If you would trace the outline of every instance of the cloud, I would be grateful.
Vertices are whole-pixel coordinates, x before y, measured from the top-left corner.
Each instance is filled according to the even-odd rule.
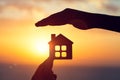
[[[83,10],[91,12],[99,13],[113,15],[118,15],[119,17],[120,13],[119,14],[120,10],[120,7],[119,3],[120,5],[120,0],[86,0],[84,2],[83,1],[83,7],[84,5]],[[82,6],[78,6],[81,8]],[[79,4],[80,4],[80,3],[79,2]]]
[[[102,4],[105,9],[109,11],[112,11],[112,12],[119,12],[120,9],[120,6],[119,5],[120,4],[120,1],[117,0],[116,2],[118,3],[116,4],[115,1],[112,0],[110,0],[111,1],[107,0],[107,2]],[[119,3],[119,4],[118,4]]]
[[[19,9],[25,9],[30,10],[35,7],[35,3],[31,0],[27,1],[29,0],[7,0],[3,1],[0,1],[0,3],[4,3],[5,4],[1,6],[14,6],[18,8]]]
[[[115,12],[119,11],[120,7],[120,5],[119,7],[120,1],[116,0],[117,1],[113,0],[87,0],[90,1],[93,3],[94,3],[94,5],[98,8],[103,9],[107,11],[114,11],[112,12],[116,11]],[[119,4],[115,4],[115,2],[119,3]]]
[[[68,7],[71,8],[81,10],[93,12],[98,12],[98,13],[100,12],[105,13],[103,12],[107,13],[120,14],[120,13],[118,13],[120,9],[120,5],[119,7],[120,1],[118,0],[90,0],[0,0],[0,19],[1,17],[4,18],[25,18],[35,16],[40,14],[41,15],[46,14],[44,15],[49,14],[50,14],[64,9]],[[59,8],[58,6],[59,4]]]
[[[29,0],[1,0],[0,3],[0,18],[6,18],[17,19],[26,18],[34,16],[34,13],[39,12],[43,13],[41,12],[43,12],[43,8],[40,6],[36,4],[38,3],[36,3],[32,0],[27,1]]]
[[[116,12],[118,12],[120,9],[118,6],[106,4],[103,4],[105,9],[109,11]]]
[[[72,2],[86,2],[88,0],[62,0],[67,2],[69,3]]]
[[[98,13],[109,14],[116,15],[120,15],[119,10],[120,12],[120,7],[119,3],[120,5],[120,0],[62,0],[58,1],[61,2],[62,6],[70,7],[70,9],[72,5],[72,8],[85,11],[93,12]],[[56,2],[58,2],[57,0]]]

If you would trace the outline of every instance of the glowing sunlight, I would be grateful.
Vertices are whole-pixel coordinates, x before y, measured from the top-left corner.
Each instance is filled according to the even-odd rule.
[[[40,43],[36,43],[35,46],[37,51],[43,54],[49,51],[47,50],[49,49],[48,46],[49,45],[44,42],[38,42]]]
[[[49,52],[49,48],[48,41],[43,38],[44,39],[39,39],[35,40],[34,45],[34,49],[33,49],[35,53],[33,53],[39,56],[42,56],[47,57]]]

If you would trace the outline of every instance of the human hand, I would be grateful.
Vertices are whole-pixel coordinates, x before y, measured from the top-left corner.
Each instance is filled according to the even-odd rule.
[[[50,57],[48,58],[41,64],[39,66],[32,77],[32,79],[30,80],[56,80],[57,76],[58,75],[54,74],[52,70],[53,64],[54,59],[53,59]]]
[[[67,8],[67,9],[64,10],[60,12],[53,14],[46,18],[42,20],[37,22],[35,25],[38,27],[40,26],[40,27],[49,25],[54,26],[61,25],[70,24],[74,26],[76,28],[85,30],[87,29],[96,28],[100,28],[114,31],[119,32],[120,32],[120,26],[119,28],[120,24],[120,16],[113,16],[101,14],[90,13],[76,10]]]
[[[88,25],[81,19],[80,20],[78,16],[80,15],[79,12],[79,11],[71,9],[68,9],[68,8],[60,12],[53,14],[46,18],[40,21],[39,21],[35,24],[38,28],[40,26],[41,27],[49,25],[54,26],[59,25],[72,24],[74,27],[82,29],[87,29],[91,28],[86,26]]]

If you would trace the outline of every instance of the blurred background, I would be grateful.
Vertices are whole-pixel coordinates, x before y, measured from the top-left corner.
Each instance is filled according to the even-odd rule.
[[[56,13],[65,9],[66,8],[70,8],[88,12],[95,13],[107,14],[109,15],[120,16],[120,1],[118,0],[0,0],[0,80],[29,80],[37,67],[40,64],[49,56],[49,50],[48,43],[50,40],[51,34],[55,34],[57,35],[61,33],[74,42],[73,47],[73,59],[71,60],[56,60],[54,64],[54,70],[58,75],[58,80],[68,80],[66,79],[72,80],[76,79],[87,80],[113,80],[120,79],[119,74],[120,76],[120,57],[119,59],[120,53],[120,33],[115,32],[101,29],[96,29],[98,28],[87,30],[80,30],[75,28],[71,25],[67,24],[68,25],[59,26],[35,27],[35,23],[40,20],[54,13]],[[72,77],[67,77],[70,76]]]

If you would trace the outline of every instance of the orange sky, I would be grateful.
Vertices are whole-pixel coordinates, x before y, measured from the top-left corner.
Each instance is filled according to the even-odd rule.
[[[44,1],[38,2],[31,0],[24,2],[23,0],[19,1],[25,5],[18,4],[15,0],[11,0],[11,4],[8,0],[3,0],[1,1],[0,2],[0,38],[1,36],[0,43],[0,62],[4,63],[29,64],[38,64],[45,60],[48,56],[49,53],[48,48],[48,41],[50,41],[51,34],[53,33],[57,34],[61,33],[70,39],[74,42],[73,47],[73,60],[61,61],[55,61],[56,66],[57,65],[66,65],[67,62],[69,62],[67,65],[86,65],[90,66],[91,65],[98,66],[96,65],[103,66],[120,66],[120,57],[119,59],[120,53],[120,33],[105,30],[99,29],[83,30],[79,30],[75,28],[71,25],[65,25],[57,27],[50,26],[46,27],[40,28],[35,27],[34,24],[35,23],[39,20],[46,17],[55,12],[57,12],[69,7],[80,10],[84,10],[85,11],[101,13],[113,15],[120,15],[119,12],[119,6],[114,6],[114,4],[118,4],[113,1],[111,1],[110,5],[108,5],[112,8],[106,8],[105,4],[110,4],[106,1],[100,0],[97,1],[95,0],[86,0],[86,2],[85,2],[81,0],[82,2],[77,1],[69,2],[66,0],[61,1],[57,1],[51,0],[47,2]],[[111,11],[113,8],[116,9],[116,13],[115,13]],[[61,3],[61,7],[57,6],[58,2]],[[45,48],[47,50],[43,50],[42,52],[41,48]],[[89,5],[85,6],[85,3]],[[104,4],[105,6],[101,6]]]

